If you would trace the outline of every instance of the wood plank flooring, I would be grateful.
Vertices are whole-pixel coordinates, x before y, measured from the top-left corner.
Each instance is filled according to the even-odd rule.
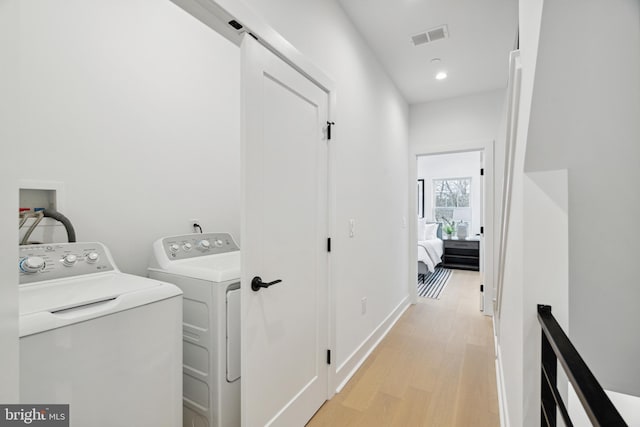
[[[394,426],[411,427],[415,426],[452,427],[495,427],[500,426],[498,408],[491,318],[481,314],[479,310],[479,272],[455,270],[440,300],[421,298],[419,303],[410,307],[341,392],[325,403],[307,425],[311,427],[363,427]]]

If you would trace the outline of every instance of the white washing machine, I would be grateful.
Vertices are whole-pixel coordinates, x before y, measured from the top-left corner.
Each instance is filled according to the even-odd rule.
[[[184,365],[183,378],[184,390],[183,427],[240,427],[240,252],[238,246],[229,233],[206,233],[166,237],[155,242],[149,268],[149,277],[176,284],[184,292],[183,307],[183,351]]]
[[[71,427],[127,427],[134,426],[157,427],[175,427],[180,425],[182,414],[181,396],[182,382],[181,369],[182,363],[181,340],[182,292],[174,285],[120,272],[106,247],[99,243],[54,243],[43,245],[20,246],[19,255],[20,401],[26,404],[69,404]]]

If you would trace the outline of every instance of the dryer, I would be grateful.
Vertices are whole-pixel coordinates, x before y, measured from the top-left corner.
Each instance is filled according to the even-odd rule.
[[[183,427],[240,427],[240,249],[229,233],[199,233],[166,237],[158,240],[154,243],[148,271],[149,277],[175,284],[184,292],[183,307],[183,385]]]
[[[176,427],[181,421],[182,357],[181,344],[182,292],[174,285],[119,272],[106,246],[94,243],[59,243],[19,246],[19,294],[20,402],[27,404],[70,404],[70,426],[117,427],[139,426],[150,427]]]

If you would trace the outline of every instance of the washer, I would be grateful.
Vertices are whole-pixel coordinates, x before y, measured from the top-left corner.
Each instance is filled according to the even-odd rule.
[[[240,249],[229,233],[206,233],[166,237],[155,242],[149,266],[149,277],[175,284],[184,292],[183,309],[183,350],[184,366],[183,375],[184,427],[240,427]]]
[[[22,403],[55,404],[70,404],[70,426],[121,427],[135,426],[156,427],[176,427],[182,417],[181,393],[182,385],[181,367],[182,363],[181,340],[182,292],[174,285],[119,272],[106,246],[96,242],[19,246],[20,399]]]

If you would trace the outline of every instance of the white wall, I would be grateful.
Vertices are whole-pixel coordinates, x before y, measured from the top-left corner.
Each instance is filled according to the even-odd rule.
[[[537,316],[537,304],[551,305],[553,315],[564,329],[568,330],[568,305],[569,293],[568,289],[569,271],[568,262],[569,258],[568,223],[568,179],[566,170],[558,170],[530,173],[525,174],[522,188],[524,196],[523,205],[523,305],[521,309],[523,316],[523,377],[522,382],[524,390],[523,413],[525,425],[540,425],[540,353],[541,328]],[[564,390],[566,381],[558,380],[559,390]]]
[[[568,329],[568,256],[569,252],[567,226],[568,222],[568,182],[566,170],[523,173],[525,153],[524,143],[516,147],[511,205],[509,221],[502,302],[499,323],[498,338],[499,376],[504,379],[503,402],[507,409],[509,426],[534,426],[540,424],[540,357],[539,348],[541,336],[539,323],[537,319],[537,304],[551,305],[555,317],[563,328]],[[562,381],[558,380],[559,388],[563,388]]]
[[[337,327],[336,331],[338,382],[353,368],[371,341],[364,341],[377,333],[378,328],[399,305],[406,301],[408,293],[408,230],[402,226],[408,219],[407,162],[408,106],[336,1],[316,0],[247,0],[247,4],[253,7],[273,27],[337,83],[337,101],[334,152],[336,161],[334,166],[336,196],[335,227],[332,246],[332,278],[335,290]],[[348,219],[355,219],[355,238],[348,238]],[[364,296],[368,300],[367,314],[361,315],[361,300]]]
[[[570,337],[602,385],[609,390],[640,396],[640,342],[636,325],[640,324],[640,289],[637,270],[638,248],[632,237],[640,216],[640,200],[637,196],[640,179],[640,56],[640,3],[636,0],[615,0],[607,2],[571,0],[544,3],[527,149],[526,168],[530,171],[568,168],[569,190],[569,313]],[[595,28],[616,28],[613,34],[585,42]]]
[[[499,123],[502,117],[505,89],[497,90],[420,104],[411,105],[410,112],[410,123],[409,136],[411,145],[422,145],[443,146],[451,144],[458,144],[463,142],[495,140]],[[508,57],[505,57],[505,67],[508,67]]]
[[[604,5],[594,1],[582,2],[576,0],[565,3],[520,1],[520,46],[523,70],[513,199],[511,214],[502,312],[499,335],[501,360],[510,425],[534,426],[539,421],[539,380],[534,372],[538,365],[540,332],[535,317],[536,303],[552,304],[554,314],[603,385],[616,391],[638,394],[640,379],[637,361],[639,355],[635,327],[640,319],[635,306],[639,296],[634,265],[636,252],[632,239],[625,240],[611,234],[606,225],[600,228],[592,225],[607,222],[610,204],[618,205],[615,221],[622,224],[637,223],[640,203],[636,197],[625,196],[637,193],[640,126],[636,118],[640,115],[640,69],[639,4],[632,0],[621,0]],[[588,43],[583,42],[591,28],[614,27],[617,35]]]
[[[517,168],[513,178],[513,186],[510,215],[507,219],[509,223],[509,231],[506,241],[506,249],[504,263],[505,267],[500,312],[499,329],[496,333],[498,342],[499,376],[504,379],[503,404],[508,415],[505,425],[514,427],[523,425],[523,397],[524,393],[523,380],[524,375],[523,366],[523,325],[524,285],[523,208],[523,173],[517,173]],[[522,169],[524,149],[516,151],[514,167]]]
[[[63,181],[65,193],[65,214],[73,222],[79,240],[104,242],[112,251],[117,264],[124,271],[144,275],[152,241],[165,235],[190,232],[189,219],[198,217],[205,231],[229,231],[239,238],[239,172],[240,104],[239,49],[169,1],[151,0],[123,1],[71,0],[60,3],[41,0],[21,0],[20,43],[21,104],[20,109],[20,179]]]
[[[521,1],[519,5],[519,34],[522,70],[518,124],[516,134],[516,144],[514,160],[513,183],[510,216],[506,219],[509,223],[509,231],[506,248],[505,268],[501,311],[498,334],[501,375],[504,379],[504,401],[508,414],[507,425],[516,426],[535,425],[536,416],[528,420],[524,418],[525,402],[536,401],[535,389],[524,387],[524,348],[525,344],[524,329],[525,319],[535,318],[535,301],[525,301],[524,282],[524,205],[525,201],[524,188],[525,184],[524,167],[529,119],[534,88],[534,82],[543,0]]]
[[[19,394],[18,383],[18,303],[17,280],[17,219],[18,197],[15,178],[17,152],[15,143],[17,136],[17,111],[16,106],[18,101],[17,86],[19,75],[17,67],[18,48],[16,39],[19,16],[18,0],[1,0],[0,5],[0,76],[0,240],[2,244],[0,254],[0,403],[17,403]]]
[[[425,219],[428,222],[437,220],[433,217],[433,207],[435,202],[433,190],[433,179],[471,177],[471,202],[470,204],[472,216],[469,226],[468,235],[472,236],[480,233],[481,219],[481,188],[480,167],[481,169],[480,151],[472,152],[446,154],[422,156],[418,157],[418,179],[425,179]]]

